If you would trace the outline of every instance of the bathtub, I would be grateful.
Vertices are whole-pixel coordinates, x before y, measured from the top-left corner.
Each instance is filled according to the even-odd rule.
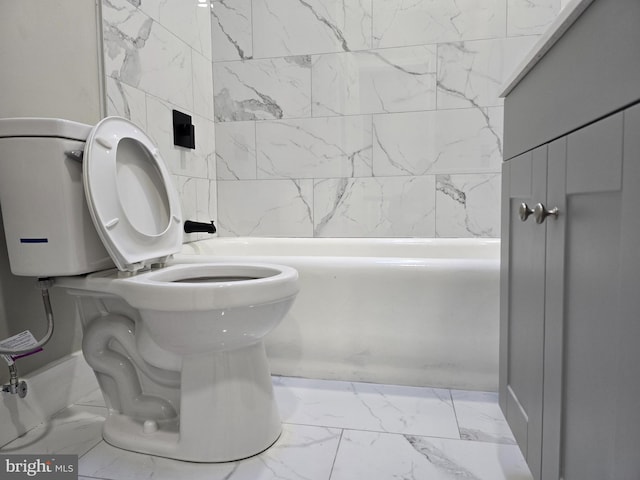
[[[208,239],[186,244],[175,260],[179,262],[238,261],[282,264],[297,268],[300,278],[300,292],[290,312],[278,327],[265,339],[272,373],[280,375],[416,386],[427,386],[496,391],[498,380],[499,293],[499,239],[392,239],[228,238]]]

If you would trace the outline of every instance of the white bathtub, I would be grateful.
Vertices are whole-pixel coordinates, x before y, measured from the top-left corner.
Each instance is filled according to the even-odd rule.
[[[262,262],[289,265],[299,270],[301,290],[289,314],[265,340],[272,373],[281,375],[421,386],[433,386],[496,391],[498,379],[499,291],[499,240],[487,239],[320,239],[268,238],[212,238],[184,245],[183,254],[176,256],[178,262],[226,261]]]

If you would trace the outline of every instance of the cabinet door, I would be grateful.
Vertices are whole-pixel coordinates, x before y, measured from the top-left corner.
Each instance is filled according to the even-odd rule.
[[[522,221],[519,216],[520,204],[525,203],[531,208],[546,198],[547,147],[545,146],[515,158],[505,163],[503,169],[502,242],[501,303],[500,399],[502,409],[535,478],[539,480],[541,467],[544,331],[545,237],[545,225],[536,224],[532,215],[526,221]]]
[[[615,473],[613,477],[618,480],[637,480],[640,476],[640,443],[637,436],[640,428],[640,236],[640,104],[624,111],[623,186],[621,211],[620,254],[620,271],[619,290],[620,300],[618,341],[615,347],[618,354],[616,400],[614,407],[616,412],[615,435]]]
[[[638,147],[630,148],[623,156],[623,138],[638,137],[640,122],[635,114],[636,132],[623,137],[625,114],[619,113],[584,128],[549,146],[548,193],[547,208],[559,207],[559,218],[547,217],[547,260],[545,330],[543,480],[587,480],[618,479],[637,479],[640,472],[636,440],[626,422],[635,419],[635,431],[638,427],[637,400],[639,376],[637,347],[638,335],[638,280],[640,231],[634,210],[640,205],[637,193],[640,184]],[[629,443],[634,444],[635,456],[629,450]],[[633,341],[628,338],[634,331],[636,335]],[[631,123],[632,112],[626,114]],[[628,285],[634,281],[635,291]],[[635,394],[631,401],[629,389]]]

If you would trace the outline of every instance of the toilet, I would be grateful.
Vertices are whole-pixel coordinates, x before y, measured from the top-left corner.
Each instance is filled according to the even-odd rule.
[[[143,131],[125,118],[109,117],[92,126],[60,119],[36,118],[0,119],[0,201],[12,274],[54,278],[54,285],[74,296],[83,328],[82,351],[89,365],[93,368],[109,411],[102,434],[109,444],[131,451],[194,462],[224,462],[250,457],[270,447],[281,434],[281,422],[274,396],[263,339],[283,319],[298,293],[298,274],[293,268],[279,265],[221,262],[183,265],[171,259],[182,248],[183,220],[178,195],[159,150]]]

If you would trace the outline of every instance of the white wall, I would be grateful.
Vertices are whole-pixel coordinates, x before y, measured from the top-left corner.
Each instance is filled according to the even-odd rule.
[[[85,0],[49,0],[45,1],[27,0],[22,1],[0,0],[0,117],[28,116],[57,117],[93,124],[101,118],[100,70],[99,64],[97,7],[94,2]],[[3,227],[0,221],[0,337],[5,338],[29,328],[38,339],[46,332],[46,320],[39,291],[33,278],[13,276],[10,271]],[[51,292],[56,321],[54,335],[43,352],[18,361],[20,374],[25,374],[79,349],[81,345],[81,331],[79,322],[75,317],[75,308],[68,296],[55,289]],[[0,381],[6,381],[7,370],[0,363]]]
[[[101,106],[97,16],[97,7],[93,1],[83,0],[49,0],[45,1],[29,0],[20,1],[0,0],[0,62],[2,69],[0,76],[0,117],[27,116],[58,117],[90,124],[95,123],[101,118]]]

